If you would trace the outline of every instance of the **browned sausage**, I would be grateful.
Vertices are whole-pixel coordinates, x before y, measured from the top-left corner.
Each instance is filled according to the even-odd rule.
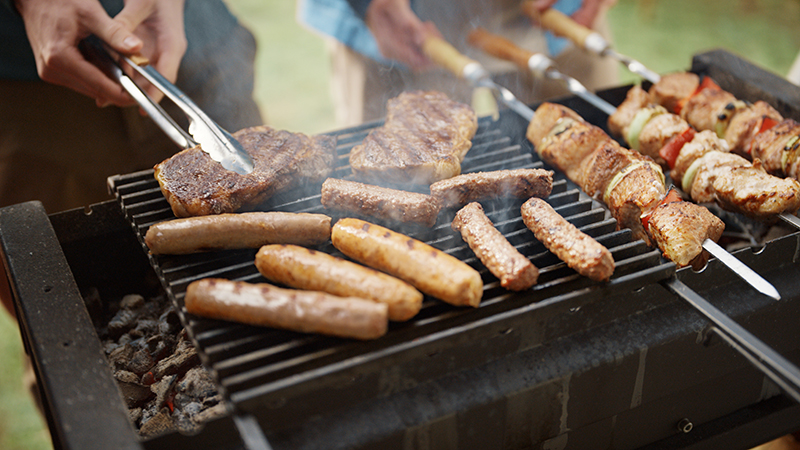
[[[462,208],[456,215],[451,225],[454,230],[460,232],[463,238],[481,261],[501,282],[502,287],[516,291],[527,289],[536,284],[539,272],[537,268],[523,255],[495,228],[490,219],[486,216],[482,207],[479,203],[473,202]]]
[[[339,297],[321,292],[284,289],[265,283],[259,284],[210,278],[193,282],[186,288],[185,303],[188,312],[199,316],[310,333],[317,333],[365,340],[378,338],[386,333],[388,326],[387,305],[354,297]]]
[[[331,238],[334,246],[347,256],[366,265],[390,274],[406,281],[424,293],[451,304],[459,306],[466,305],[475,307],[479,305],[483,289],[482,279],[477,271],[461,261],[431,246],[410,237],[359,219],[347,218],[338,221],[333,227]]]
[[[614,270],[615,264],[610,251],[591,237],[582,232],[556,212],[546,201],[536,198],[530,198],[521,208],[522,217],[525,224],[546,247],[568,265],[582,275],[597,281],[609,279]]]
[[[277,212],[248,212],[181,218],[154,224],[146,231],[145,242],[152,254],[184,254],[222,249],[257,248],[266,244],[282,243],[302,245],[317,245],[325,242],[330,238],[331,219],[328,215],[317,214]]]
[[[553,172],[542,169],[518,169],[514,170],[501,170],[463,174],[431,184],[430,189],[431,194],[442,207],[462,206],[470,202],[499,197],[511,197],[525,199],[535,196],[542,198],[549,196],[552,190]]]
[[[329,178],[323,183],[321,191],[321,203],[325,208],[359,214],[386,220],[415,223],[430,227],[435,226],[440,207],[432,196],[424,194],[393,189],[351,181]]]
[[[327,292],[334,295],[359,297],[387,304],[389,320],[400,321],[408,320],[419,312],[423,298],[423,294],[406,282],[376,270],[321,252],[294,245],[265,245],[256,253],[255,264],[261,274],[271,281],[295,288]]]

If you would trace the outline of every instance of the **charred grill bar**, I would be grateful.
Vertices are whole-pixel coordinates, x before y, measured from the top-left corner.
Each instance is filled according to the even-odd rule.
[[[567,219],[611,249],[618,269],[607,285],[575,275],[540,245],[520,221],[519,202],[490,202],[485,211],[506,237],[542,271],[537,287],[517,294],[501,289],[448,224],[455,211],[444,211],[434,229],[398,229],[444,250],[478,268],[487,283],[480,309],[459,309],[427,297],[419,315],[407,323],[393,323],[386,337],[370,342],[357,342],[219,322],[181,314],[204,364],[213,371],[230,406],[227,414],[214,420],[194,437],[171,433],[149,439],[138,438],[127,417],[80,294],[95,286],[105,299],[160,287],[180,306],[186,286],[196,279],[213,276],[250,281],[262,280],[252,264],[255,251],[232,251],[175,257],[146,256],[140,239],[149,225],[173,216],[150,171],[110,179],[119,201],[93,205],[91,213],[77,210],[47,216],[36,203],[11,206],[0,213],[0,241],[10,273],[25,342],[41,380],[50,427],[58,447],[72,448],[192,448],[240,448],[263,432],[272,448],[398,448],[457,445],[472,448],[523,448],[535,444],[568,448],[610,447],[621,448],[746,448],[800,428],[800,408],[710,330],[706,320],[660,284],[674,275],[796,365],[800,359],[800,286],[797,281],[800,240],[797,232],[734,254],[776,286],[783,298],[779,303],[758,294],[713,260],[701,273],[679,269],[625,231],[618,231],[602,206],[589,199],[559,172],[549,203]],[[524,137],[526,123],[507,110],[496,123],[483,119],[463,167],[464,172],[543,166]],[[790,118],[800,114],[797,89],[723,51],[696,56],[692,70],[718,77],[722,87],[745,99],[776,97]],[[322,212],[317,185],[274,198],[266,208],[294,212]],[[377,123],[340,131],[337,178],[349,175],[346,154]],[[592,123],[605,127],[606,116],[578,98],[563,101]],[[622,102],[626,86],[599,93],[613,104]],[[733,218],[728,230],[748,228]],[[336,253],[330,244],[320,249]]]

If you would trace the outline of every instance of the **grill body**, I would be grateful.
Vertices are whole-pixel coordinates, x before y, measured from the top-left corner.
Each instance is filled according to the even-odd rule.
[[[745,249],[735,254],[774,284],[784,298],[779,303],[758,295],[714,260],[700,273],[675,267],[624,230],[617,231],[606,210],[558,173],[549,201],[563,216],[611,249],[618,267],[610,283],[595,283],[576,275],[539,245],[518,218],[520,202],[497,201],[484,206],[493,223],[542,270],[539,286],[522,294],[503,291],[448,225],[453,212],[445,212],[435,228],[401,230],[442,249],[479,269],[487,286],[479,309],[458,309],[427,298],[421,314],[408,323],[392,324],[388,335],[374,342],[358,342],[240,325],[183,315],[182,319],[208,368],[212,369],[231,406],[230,414],[207,425],[199,436],[168,435],[145,441],[137,440],[114,396],[113,380],[102,369],[102,354],[81,305],[80,290],[94,286],[116,296],[161,286],[180,306],[186,286],[193,280],[213,276],[250,281],[263,281],[251,262],[256,251],[233,251],[175,257],[146,257],[141,238],[149,225],[172,217],[150,171],[111,178],[110,184],[119,201],[93,205],[91,215],[77,210],[47,216],[36,204],[14,205],[0,213],[0,237],[15,289],[26,345],[38,367],[56,440],[66,448],[105,447],[107,433],[131,448],[236,448],[253,438],[242,423],[256,424],[273,448],[672,448],[678,446],[698,448],[747,448],[800,427],[800,410],[741,356],[708,332],[706,321],[659,283],[675,275],[793,362],[800,361],[800,287],[797,283],[800,234],[794,233],[768,243],[756,251]],[[464,172],[543,166],[524,138],[526,124],[507,110],[496,123],[483,120],[464,165]],[[297,212],[323,212],[316,185],[272,199],[264,208]],[[346,154],[376,123],[338,132],[340,163],[334,176],[347,177]],[[695,57],[695,71],[728,73],[729,54],[714,52]],[[597,126],[605,124],[605,116],[575,97],[562,100]],[[103,388],[103,405],[89,404],[77,411],[70,404],[97,386]],[[615,105],[622,101],[627,86],[600,93]],[[48,250],[34,265],[27,256],[29,246]],[[77,325],[81,328],[77,355],[68,337]],[[64,374],[78,371],[76,382],[64,386]],[[692,433],[680,433],[675,425],[693,423]],[[38,316],[43,304],[50,305],[48,317]],[[99,427],[92,413],[110,419]],[[75,312],[64,318],[63,306]],[[747,95],[759,95],[756,85]],[[337,254],[331,246],[320,249]]]

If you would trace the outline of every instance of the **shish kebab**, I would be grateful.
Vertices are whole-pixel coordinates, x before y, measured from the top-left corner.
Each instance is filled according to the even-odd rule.
[[[663,283],[666,288],[686,301],[714,324],[712,329],[794,399],[800,403],[800,370],[795,366],[692,290],[675,277]],[[480,73],[485,74],[481,86],[497,86],[488,76],[488,72],[478,63],[462,55],[448,43],[438,38],[429,38],[424,47],[427,56],[458,76],[463,77],[477,85],[476,80],[468,77]],[[601,129],[585,122],[575,113],[568,108],[550,103],[544,103],[539,109],[546,108],[550,110],[550,114],[542,111],[545,120],[531,120],[527,134],[529,140],[536,141],[535,135],[558,127],[558,115],[573,115],[578,119],[573,119],[576,124],[580,121],[590,129],[596,129],[603,133]],[[606,135],[607,143],[599,145],[593,156],[601,156],[594,161],[602,160],[602,154],[608,154],[608,150],[621,156],[636,158],[637,153],[623,148]],[[675,199],[674,201],[662,202],[654,209],[668,210],[677,205],[678,214],[684,213],[683,206],[687,205],[696,212],[703,210],[709,215],[720,220],[701,206]],[[523,117],[529,116],[538,119],[539,111],[535,113],[519,101],[513,103],[515,112],[519,108]],[[642,164],[632,163],[625,167],[638,167],[660,172],[660,167],[651,162]],[[674,222],[669,214],[663,215],[666,219],[662,224]],[[650,223],[656,222],[655,214],[650,214]],[[591,173],[592,168],[588,167],[587,172]],[[747,267],[740,263],[743,268],[750,271]],[[544,136],[551,137],[549,131]],[[770,288],[775,289],[762,279]],[[624,169],[616,173],[625,173]],[[753,272],[753,276],[761,278]],[[775,298],[779,298],[775,290]],[[728,254],[733,259],[738,262],[733,256]],[[502,102],[505,98],[500,96]]]
[[[543,28],[549,30],[555,34],[566,38],[585,50],[598,55],[610,57],[619,61],[631,71],[654,83],[660,81],[660,75],[646,67],[640,62],[615,51],[607,40],[597,32],[576,22],[568,16],[554,8],[550,8],[541,13],[534,5],[534,1],[527,0],[522,2],[521,7],[522,11]]]
[[[506,89],[496,85],[482,65],[460,53],[447,42],[439,38],[432,37],[427,39],[423,47],[428,57],[453,73],[479,86],[492,87],[499,99],[529,122],[528,136],[543,159],[560,169],[571,179],[576,180],[580,171],[579,164],[567,168],[570,158],[577,164],[602,141],[606,152],[630,163],[624,174],[618,174],[614,184],[617,193],[623,192],[626,185],[634,192],[633,200],[619,194],[604,197],[605,202],[621,227],[631,229],[635,238],[644,240],[648,245],[655,243],[667,257],[680,266],[704,261],[703,249],[705,249],[759,291],[775,299],[781,298],[773,286],[714,242],[721,236],[724,223],[703,207],[682,201],[672,202],[676,197],[671,195],[662,208],[656,208],[667,196],[664,176],[659,166],[618,145],[601,129],[586,122],[572,111],[549,103],[538,116],[526,105],[518,100]],[[569,142],[543,146],[540,140],[549,134],[555,123],[562,117],[571,117],[576,128],[580,128],[582,148],[576,152],[576,144]],[[591,193],[604,192],[611,180],[593,178],[593,186],[606,185],[589,189]],[[602,174],[612,169],[614,174],[623,170],[617,163],[603,169]],[[676,227],[676,220],[692,220],[692,226]],[[648,233],[641,220],[645,212],[655,212],[659,213],[647,215]],[[696,237],[680,230],[703,230]],[[605,164],[609,157],[598,159],[598,164]],[[693,213],[680,212],[681,208],[691,209]],[[585,183],[577,183],[586,190]],[[566,137],[570,134],[556,133]]]
[[[634,87],[629,92],[625,101],[617,108],[597,96],[597,102],[605,104],[604,112],[611,111],[608,124],[612,134],[625,139],[630,148],[650,157],[664,167],[671,169],[671,176],[693,200],[699,203],[716,202],[723,208],[760,220],[772,219],[776,215],[800,229],[800,221],[793,214],[800,206],[800,183],[771,175],[742,157],[727,152],[729,144],[721,137],[726,136],[717,126],[717,135],[708,131],[696,134],[685,120],[652,103],[651,96],[639,87]],[[477,30],[470,35],[469,42],[494,56],[514,62],[524,69],[528,68],[521,55],[530,54],[507,39],[483,30]],[[725,130],[736,138],[734,148],[744,147],[754,130],[778,113],[764,102],[759,102],[750,114],[743,114],[746,120],[733,121]],[[660,98],[673,104],[686,103],[685,111],[694,106],[684,92],[698,90],[698,84],[684,79],[693,74],[681,74],[679,83],[668,75],[650,89]]]

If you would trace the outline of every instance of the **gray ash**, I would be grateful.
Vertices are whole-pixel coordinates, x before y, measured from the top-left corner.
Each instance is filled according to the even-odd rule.
[[[84,296],[88,309],[92,314],[97,332],[101,340],[112,371],[129,410],[129,417],[141,436],[150,437],[174,431],[186,434],[193,434],[199,431],[203,423],[226,413],[226,405],[211,375],[202,365],[195,349],[183,328],[175,307],[164,293],[146,297],[138,294],[127,295],[106,304],[96,289],[92,289]]]

